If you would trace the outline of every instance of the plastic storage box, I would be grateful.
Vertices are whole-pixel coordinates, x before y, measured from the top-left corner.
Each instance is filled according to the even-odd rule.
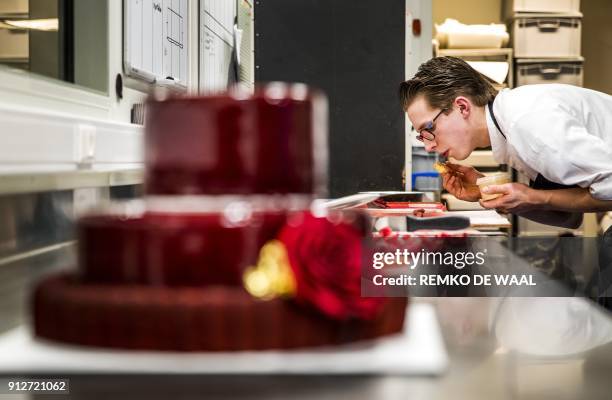
[[[422,172],[417,172],[412,174],[412,186],[414,190],[419,191],[427,192],[428,191],[440,191],[442,186],[441,181],[440,174],[435,171],[424,171]]]
[[[559,83],[579,86],[583,86],[583,57],[574,60],[562,59],[516,59],[516,86],[532,84],[553,83]]]
[[[580,0],[504,0],[503,8],[505,17],[511,17],[515,13],[533,12],[546,13],[575,13],[580,11]]]
[[[512,23],[512,38],[515,58],[540,58],[549,57],[566,58],[581,57],[581,36],[582,14],[577,13],[573,14],[516,14]]]

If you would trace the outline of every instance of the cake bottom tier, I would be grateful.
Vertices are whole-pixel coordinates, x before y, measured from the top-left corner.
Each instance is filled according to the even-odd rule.
[[[61,274],[46,279],[38,285],[33,297],[34,329],[37,336],[57,341],[83,345],[128,349],[182,351],[228,351],[282,349],[334,345],[375,338],[399,332],[403,329],[407,298],[389,298],[377,318],[367,321],[358,320],[340,321],[329,319],[314,311],[285,300],[257,300],[238,287],[174,288],[137,285],[105,285],[83,284],[72,274]]]

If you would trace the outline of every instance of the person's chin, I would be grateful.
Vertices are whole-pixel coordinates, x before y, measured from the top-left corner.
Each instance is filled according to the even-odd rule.
[[[461,161],[466,159],[469,157],[469,153],[459,152],[450,151],[448,157],[451,158],[452,158],[458,161]]]

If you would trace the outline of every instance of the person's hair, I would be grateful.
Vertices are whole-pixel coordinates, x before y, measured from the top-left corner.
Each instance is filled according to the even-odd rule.
[[[459,96],[465,96],[478,106],[484,106],[495,98],[497,91],[492,85],[493,81],[476,70],[463,60],[455,57],[435,57],[420,65],[417,72],[413,78],[401,83],[399,89],[399,95],[402,108],[405,111],[416,97],[423,95],[431,107],[446,110],[450,109],[455,98]]]

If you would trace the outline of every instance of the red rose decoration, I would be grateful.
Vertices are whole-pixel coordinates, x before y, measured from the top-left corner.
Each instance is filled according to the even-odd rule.
[[[326,315],[335,319],[348,319],[352,318],[369,319],[377,315],[385,299],[374,297],[361,297],[361,283],[363,244],[366,234],[364,219],[356,214],[335,214],[328,217],[316,217],[308,213],[300,214],[301,220],[288,223],[281,231],[278,238],[285,246],[296,284],[295,301],[312,305]]]

